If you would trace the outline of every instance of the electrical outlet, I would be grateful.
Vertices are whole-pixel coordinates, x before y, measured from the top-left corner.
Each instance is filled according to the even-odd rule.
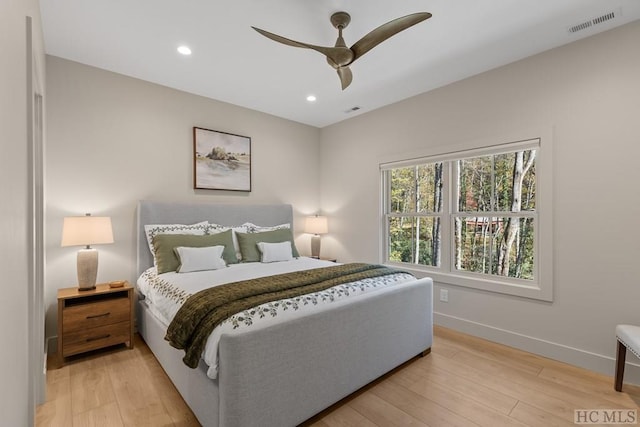
[[[440,301],[443,302],[449,302],[448,289],[441,289],[440,292]]]

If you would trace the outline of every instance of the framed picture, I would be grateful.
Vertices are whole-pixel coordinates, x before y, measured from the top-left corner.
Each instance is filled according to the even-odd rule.
[[[193,127],[194,151],[194,189],[201,189],[241,191],[251,191],[251,138],[197,127]]]

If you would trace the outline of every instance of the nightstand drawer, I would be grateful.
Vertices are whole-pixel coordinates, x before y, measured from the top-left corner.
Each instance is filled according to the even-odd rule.
[[[63,357],[75,354],[117,344],[127,342],[131,339],[130,330],[131,326],[129,321],[113,324],[78,331],[65,334],[63,348]]]
[[[81,330],[130,320],[130,304],[128,298],[117,298],[96,302],[89,304],[80,304],[64,308],[63,315],[63,330],[65,334],[74,331]]]

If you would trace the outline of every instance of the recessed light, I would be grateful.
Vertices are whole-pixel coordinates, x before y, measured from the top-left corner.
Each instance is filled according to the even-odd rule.
[[[310,96],[307,96],[306,100],[310,102],[315,102],[317,98],[313,95],[308,95]]]
[[[184,45],[179,47],[178,46],[177,51],[180,53],[184,55],[191,55],[192,52],[190,48]]]

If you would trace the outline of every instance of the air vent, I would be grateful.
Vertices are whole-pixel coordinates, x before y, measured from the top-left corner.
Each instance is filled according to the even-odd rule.
[[[345,113],[351,113],[359,110],[360,109],[362,108],[358,106],[355,106],[347,110],[345,110]]]
[[[579,23],[571,26],[567,29],[569,33],[575,33],[592,27],[609,21],[614,19],[621,14],[620,8],[619,10],[609,12],[602,15]]]
[[[592,24],[591,20],[578,24],[568,28],[569,33],[574,33],[591,27],[593,25]]]

